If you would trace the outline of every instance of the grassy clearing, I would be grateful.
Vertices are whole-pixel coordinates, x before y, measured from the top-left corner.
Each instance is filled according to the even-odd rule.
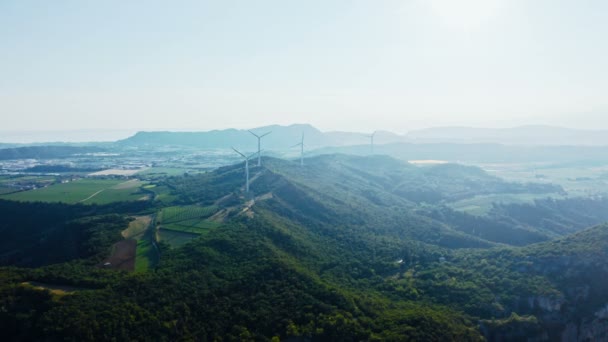
[[[205,207],[197,206],[187,206],[181,207],[175,206],[162,209],[158,217],[158,222],[162,224],[162,228],[166,230],[196,234],[201,234],[205,233],[209,230],[218,227],[219,223],[207,220],[207,218],[214,214],[218,208],[214,206]]]
[[[18,201],[33,202],[37,201],[46,202],[83,203],[90,204],[94,203],[99,204],[105,204],[120,201],[132,201],[141,199],[144,194],[138,192],[139,188],[143,183],[138,182],[108,179],[82,179],[72,182],[53,185],[43,188],[5,195],[0,195],[0,198],[5,199]],[[116,187],[128,182],[129,187]]]
[[[46,284],[38,282],[31,281],[29,282],[25,282],[21,283],[21,286],[43,291],[47,290],[54,296],[59,298],[64,296],[73,294],[77,291],[86,290],[85,288],[74,287],[72,286],[56,285]]]
[[[170,204],[172,202],[177,199],[177,196],[173,195],[171,189],[166,186],[162,185],[164,186],[155,186],[151,188],[145,188],[148,190],[153,192],[155,197],[154,199],[157,201],[164,203]]]
[[[215,213],[219,209],[215,206],[211,206],[205,207],[197,206],[191,205],[193,206],[179,206],[169,207],[162,209],[162,219],[163,223],[176,223],[189,220],[198,220],[203,219],[209,217]]]
[[[159,231],[159,240],[167,243],[173,247],[180,247],[194,239],[200,236],[199,234],[188,233],[179,231],[169,230],[161,228]]]
[[[163,225],[162,228],[166,230],[170,230],[195,234],[203,234],[207,232],[211,229],[219,227],[220,223],[216,222],[201,220],[195,221],[197,220],[192,220],[188,221],[185,221],[181,223],[175,223]]]
[[[138,238],[142,237],[146,231],[150,226],[152,222],[152,216],[139,216],[129,223],[129,227],[121,232],[122,236],[126,239],[133,238]]]

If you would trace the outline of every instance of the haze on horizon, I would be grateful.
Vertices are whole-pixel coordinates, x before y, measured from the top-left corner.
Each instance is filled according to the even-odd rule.
[[[376,128],[401,133],[414,129],[435,126],[507,127],[538,124],[583,128],[608,129],[608,86],[607,3],[603,1],[545,0],[485,0],[281,1],[183,1],[168,3],[157,1],[52,2],[11,0],[0,2],[0,109],[3,131],[140,130],[206,130],[232,127],[247,128],[271,124],[309,123],[322,130],[370,131]]]

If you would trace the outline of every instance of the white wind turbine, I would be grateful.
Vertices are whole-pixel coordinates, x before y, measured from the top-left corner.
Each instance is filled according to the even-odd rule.
[[[371,154],[374,154],[374,137],[377,131],[374,131],[371,135],[367,135],[368,138],[370,138]]]
[[[245,162],[246,176],[246,191],[248,194],[249,190],[249,161],[256,153],[253,154],[249,156],[247,156],[242,153],[233,147],[232,148],[233,150],[244,158]]]
[[[292,147],[301,146],[300,165],[303,166],[303,162],[304,146],[304,133],[302,133],[301,142],[290,147]]]
[[[258,158],[258,162],[257,167],[261,166],[261,139],[267,135],[271,133],[271,131],[261,135],[258,135],[249,130],[249,134],[250,133],[255,136],[258,140],[258,153],[257,151]]]

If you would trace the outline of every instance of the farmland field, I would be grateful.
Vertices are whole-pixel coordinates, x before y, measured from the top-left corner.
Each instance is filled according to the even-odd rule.
[[[122,236],[126,239],[136,240],[136,246],[134,270],[137,272],[144,272],[154,267],[159,262],[159,254],[156,244],[156,231],[152,216],[139,216],[129,223],[129,227],[122,232]]]
[[[132,201],[141,199],[146,195],[139,192],[139,187],[143,184],[138,181],[131,181],[103,179],[83,179],[72,182],[52,185],[48,187],[4,195],[0,195],[0,199],[34,202],[34,201],[49,202],[53,202],[97,204],[105,204],[118,201]]]

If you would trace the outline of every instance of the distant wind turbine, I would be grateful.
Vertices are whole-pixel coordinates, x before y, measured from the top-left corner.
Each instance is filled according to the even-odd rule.
[[[303,162],[304,146],[304,133],[302,133],[301,142],[290,147],[293,147],[300,146],[301,148],[300,165],[303,166]]]
[[[261,166],[261,139],[267,135],[271,133],[271,131],[261,135],[258,135],[249,130],[249,134],[250,133],[255,136],[258,140],[258,153],[257,151],[258,158],[258,162],[257,167]]]
[[[233,150],[244,158],[245,162],[246,176],[246,191],[248,194],[249,190],[249,159],[255,155],[255,153],[249,156],[247,156],[242,153],[233,147],[232,148]]]
[[[374,137],[377,131],[374,131],[372,134],[367,136],[369,139],[370,137],[371,146],[370,144],[371,148],[371,154],[374,154]]]

